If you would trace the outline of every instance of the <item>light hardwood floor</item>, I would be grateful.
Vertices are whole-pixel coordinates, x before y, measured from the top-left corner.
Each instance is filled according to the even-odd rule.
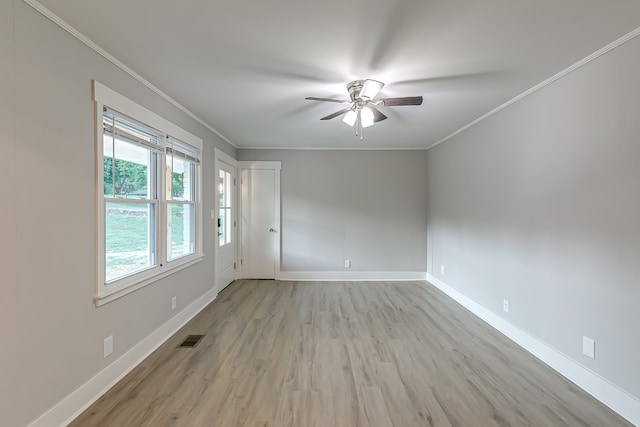
[[[302,427],[323,426],[474,426],[628,426],[628,423],[425,282],[292,282],[241,280],[233,283],[211,304],[73,422],[71,426],[289,426]],[[196,348],[175,348],[189,334],[207,334]]]

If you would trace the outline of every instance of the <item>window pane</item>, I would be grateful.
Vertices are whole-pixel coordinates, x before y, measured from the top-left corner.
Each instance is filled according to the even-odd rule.
[[[218,184],[219,200],[219,221],[218,226],[219,246],[222,246],[231,242],[231,235],[232,237],[231,229],[232,225],[231,210],[232,195],[231,190],[231,174],[221,169],[219,172]]]
[[[225,224],[225,244],[231,243],[232,237],[232,229],[231,231],[232,224],[231,211],[230,207],[225,209],[226,213],[226,216],[227,220]]]
[[[105,134],[103,147],[104,193],[105,197],[119,197],[145,199],[150,198],[148,189],[150,188],[149,177],[150,165],[153,154],[148,149],[125,141],[117,138],[115,140],[109,135]]]
[[[195,201],[195,188],[194,184],[195,176],[195,165],[187,160],[167,155],[167,172],[166,176],[167,190],[167,200]]]
[[[219,242],[219,246],[225,245],[231,242],[232,238],[232,223],[231,212],[230,208],[219,208],[219,217],[220,219],[218,231]]]
[[[219,212],[219,224],[218,228],[219,246],[222,246],[226,244],[226,225],[227,221],[226,214],[226,209],[220,207]]]
[[[231,190],[231,175],[229,172],[225,172],[225,202],[224,207],[227,208],[231,208],[232,193]]]
[[[219,174],[218,186],[219,198],[219,208],[231,208],[231,174],[220,169]]]
[[[152,128],[135,121],[135,120],[110,111],[103,112],[103,129],[105,134],[115,134],[117,138],[128,140],[143,145],[147,145],[151,147],[159,147],[159,138],[160,132]]]
[[[194,205],[190,204],[173,204],[169,203],[168,208],[171,214],[168,220],[167,241],[170,242],[167,255],[168,261],[195,252],[195,212]]]
[[[105,207],[105,261],[106,283],[155,265],[154,243],[153,238],[155,227],[155,205],[151,203],[116,203],[106,202]]]
[[[219,206],[220,208],[225,207],[225,173],[222,169],[219,172],[218,193],[219,191]]]

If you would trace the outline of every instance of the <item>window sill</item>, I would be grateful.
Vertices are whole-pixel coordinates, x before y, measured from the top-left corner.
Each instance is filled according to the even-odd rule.
[[[134,282],[123,284],[119,286],[115,283],[111,285],[100,285],[101,292],[94,296],[94,302],[97,308],[144,287],[170,275],[193,265],[199,262],[204,258],[204,254],[200,253],[176,259],[166,264],[162,267],[157,267],[147,272],[147,274],[137,277]],[[109,286],[115,286],[111,289],[108,289]]]

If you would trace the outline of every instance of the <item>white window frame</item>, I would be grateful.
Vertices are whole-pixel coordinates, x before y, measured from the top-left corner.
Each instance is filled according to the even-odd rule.
[[[130,293],[198,262],[203,259],[202,174],[202,162],[195,169],[196,198],[195,209],[195,245],[193,253],[167,261],[167,214],[168,203],[164,190],[166,186],[164,174],[161,172],[158,184],[160,188],[158,207],[160,211],[160,220],[156,227],[156,265],[136,273],[121,278],[105,284],[105,207],[103,165],[103,110],[107,107],[161,132],[166,136],[161,139],[162,149],[159,164],[164,166],[166,155],[165,147],[169,136],[193,148],[202,160],[203,143],[202,139],[175,125],[162,117],[107,87],[97,81],[93,81],[93,100],[95,101],[96,187],[96,279],[94,299],[96,306],[100,306]]]

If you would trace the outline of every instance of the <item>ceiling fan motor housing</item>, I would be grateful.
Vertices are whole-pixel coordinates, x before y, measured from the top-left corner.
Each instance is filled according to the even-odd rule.
[[[360,97],[360,93],[364,84],[364,80],[356,80],[347,84],[347,89],[350,95],[351,101],[356,102]]]

